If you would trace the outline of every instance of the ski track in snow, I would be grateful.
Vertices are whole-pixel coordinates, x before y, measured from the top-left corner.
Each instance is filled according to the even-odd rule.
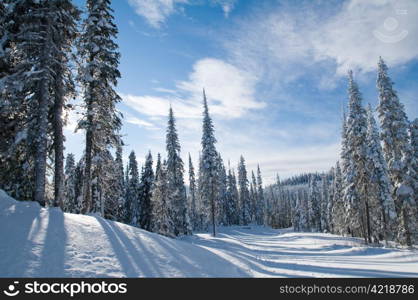
[[[89,216],[63,213],[57,208],[42,208],[35,202],[17,202],[0,190],[0,277],[275,277],[418,277],[418,250],[363,246],[362,239],[343,237],[329,234],[309,233],[296,233],[289,230],[276,230],[259,226],[237,226],[220,228],[216,238],[207,233],[201,233],[176,239],[167,238],[116,222],[105,220],[97,216]]]

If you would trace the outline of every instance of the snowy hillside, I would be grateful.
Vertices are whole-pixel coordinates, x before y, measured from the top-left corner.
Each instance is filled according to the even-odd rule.
[[[253,277],[273,276],[334,277],[338,276],[359,277],[394,277],[401,276],[418,277],[418,252],[414,250],[363,247],[360,239],[352,238],[344,238],[327,234],[303,233],[294,233],[287,230],[276,230],[260,227],[238,227],[222,228],[216,239],[207,234],[199,234],[175,240],[119,223],[106,220],[99,217],[63,213],[58,209],[44,209],[34,202],[17,202],[0,190],[0,277],[126,277]]]

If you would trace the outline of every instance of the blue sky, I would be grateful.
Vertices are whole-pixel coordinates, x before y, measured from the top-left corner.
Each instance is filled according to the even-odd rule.
[[[125,159],[133,148],[141,164],[148,150],[165,154],[165,132],[169,105],[172,104],[176,117],[184,161],[190,151],[196,166],[200,149],[202,88],[205,87],[218,141],[217,147],[226,162],[231,159],[231,165],[235,167],[241,154],[246,158],[249,169],[255,169],[258,162],[267,183],[273,182],[276,173],[285,178],[298,173],[329,170],[338,158],[340,143],[341,107],[347,101],[345,76],[348,69],[353,69],[366,103],[377,104],[377,95],[375,85],[377,61],[380,54],[387,62],[396,88],[411,120],[418,116],[418,21],[418,3],[414,0],[325,1],[233,0],[117,0],[112,3],[119,31],[118,40],[122,57],[120,65],[122,76],[116,89],[124,100],[118,107],[125,116],[123,131],[125,143],[124,154]],[[67,137],[66,150],[80,156],[82,150],[83,132],[73,133],[77,114],[71,113],[66,131]],[[77,0],[77,4],[83,7],[85,1]]]

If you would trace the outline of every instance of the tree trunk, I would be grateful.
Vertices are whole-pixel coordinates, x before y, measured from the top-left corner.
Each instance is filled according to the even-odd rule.
[[[58,206],[63,208],[64,196],[64,145],[63,126],[63,122],[62,118],[64,101],[63,80],[62,68],[58,67],[56,76],[55,93],[55,102],[53,112],[54,145],[55,161],[54,184],[54,201],[53,206]]]
[[[86,138],[85,161],[84,179],[83,190],[83,204],[82,211],[80,211],[84,214],[90,212],[92,207],[91,183],[91,178],[92,156],[92,146],[93,142],[92,137],[92,132],[90,128],[88,128],[86,132]],[[87,118],[91,118],[89,114]]]
[[[48,136],[48,122],[49,100],[49,88],[48,84],[49,80],[47,77],[49,75],[44,73],[38,84],[38,90],[36,95],[38,103],[36,122],[36,137],[35,164],[34,168],[35,178],[35,182],[34,201],[36,201],[42,205],[45,205],[45,195],[46,173],[47,148]],[[47,62],[52,47],[51,43],[50,28],[48,23],[45,37],[46,41],[42,50],[43,52],[41,58],[41,68],[45,72],[47,72]]]

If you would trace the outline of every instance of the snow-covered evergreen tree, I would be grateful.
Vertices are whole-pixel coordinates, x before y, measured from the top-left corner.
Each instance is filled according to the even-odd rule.
[[[79,19],[80,12],[74,5],[71,0],[51,0],[50,2],[55,15],[52,28],[52,38],[54,42],[54,51],[53,55],[55,60],[52,96],[53,98],[53,104],[51,108],[51,121],[53,133],[54,171],[54,195],[53,206],[58,206],[63,207],[64,197],[64,139],[63,129],[65,121],[64,116],[65,105],[68,99],[75,97],[75,90],[72,72],[70,64],[72,57],[72,48],[78,32],[77,23]]]
[[[308,204],[309,216],[309,226],[311,230],[312,231],[316,232],[320,232],[322,231],[321,224],[321,197],[319,189],[317,182],[317,179],[313,176],[311,176],[309,183],[309,200]]]
[[[166,161],[161,165],[160,155],[158,154],[156,174],[152,192],[152,196],[151,201],[152,205],[152,231],[169,237],[174,237],[175,233],[174,231],[175,227],[171,215],[172,215],[171,206],[168,201],[169,197],[168,192],[167,167]]]
[[[189,228],[187,210],[187,197],[184,182],[184,167],[183,162],[180,156],[180,145],[176,128],[174,115],[171,107],[170,106],[166,140],[166,148],[168,157],[167,160],[167,169],[168,193],[169,201],[173,211],[172,212],[173,223],[175,227],[174,230],[175,235],[189,234],[188,229]]]
[[[248,225],[251,221],[251,210],[250,212],[251,207],[249,189],[248,190],[249,182],[247,176],[247,172],[244,158],[241,154],[240,161],[238,167],[238,186],[239,192],[240,214],[240,225]]]
[[[223,162],[222,158],[220,154],[218,154],[218,172],[217,170],[218,175],[217,179],[216,206],[216,216],[217,224],[226,225],[228,224],[226,214],[226,210],[228,209],[227,198],[227,178],[226,169]]]
[[[137,226],[140,214],[139,209],[139,196],[138,198],[139,190],[139,177],[138,166],[134,150],[129,154],[129,160],[128,167],[127,171],[129,175],[129,181],[126,183],[127,187],[125,203],[125,223]]]
[[[239,225],[239,219],[240,215],[239,210],[239,195],[237,186],[237,182],[236,178],[235,173],[229,166],[228,170],[227,187],[226,205],[225,212],[227,221],[227,225]]]
[[[122,153],[122,145],[118,145],[116,149],[115,166],[115,181],[116,179],[115,186],[115,196],[117,200],[117,207],[118,205],[116,216],[116,220],[120,222],[124,222],[125,210],[125,197],[126,193],[125,182],[125,177],[123,164]]]
[[[411,152],[412,156],[410,159],[411,166],[414,168],[414,184],[414,192],[417,211],[418,214],[418,117],[415,120],[410,123],[410,138],[411,142],[412,150]]]
[[[388,74],[388,68],[381,57],[378,64],[378,70],[377,85],[379,96],[378,112],[381,130],[381,137],[383,144],[383,151],[388,167],[389,175],[393,188],[392,194],[399,219],[399,238],[400,242],[409,246],[413,244],[413,238],[412,233],[416,230],[417,224],[415,218],[416,205],[414,192],[415,178],[416,174],[411,162],[413,156],[411,146],[409,142],[408,130],[409,124],[402,103],[400,102],[396,92],[393,88],[393,84]]]
[[[93,211],[96,196],[93,190],[93,183],[98,181],[101,174],[102,154],[110,147],[116,146],[121,143],[119,133],[121,125],[121,116],[115,106],[121,99],[114,89],[120,76],[118,69],[120,55],[117,50],[118,46],[114,41],[118,31],[112,16],[113,11],[110,7],[110,0],[87,0],[87,17],[83,23],[82,33],[78,43],[78,57],[80,61],[79,74],[78,78],[82,88],[85,108],[83,118],[79,121],[78,128],[85,130],[86,137],[85,156],[85,167],[84,200],[83,213]]]
[[[200,185],[199,186],[202,209],[203,207],[205,214],[204,226],[207,228],[210,223],[212,224],[212,232],[215,237],[216,233],[216,204],[215,202],[217,174],[218,169],[217,166],[217,152],[215,146],[216,140],[214,134],[214,128],[212,120],[209,113],[205,90],[203,90],[203,128],[201,144],[202,148],[201,161],[202,163],[199,176]]]
[[[326,175],[323,175],[321,179],[321,195],[320,200],[321,220],[320,218],[322,232],[328,232],[330,231],[329,224],[329,212],[331,204],[329,194],[329,183]]]
[[[383,239],[387,240],[391,238],[391,233],[397,231],[396,220],[396,214],[394,202],[391,195],[391,189],[386,162],[384,159],[380,142],[379,134],[370,104],[367,110],[367,159],[367,171],[370,182],[368,198],[370,199],[370,210],[374,241],[376,241]]]
[[[349,85],[348,89],[349,99],[349,110],[346,122],[345,134],[344,149],[343,163],[345,182],[344,201],[347,206],[347,217],[349,221],[348,225],[352,234],[364,237],[366,242],[371,242],[370,229],[369,207],[367,195],[368,195],[368,181],[366,165],[367,157],[366,137],[367,131],[367,125],[366,112],[362,105],[362,97],[357,85],[353,78],[352,70],[348,74]]]
[[[263,225],[264,223],[264,215],[266,211],[265,208],[265,201],[264,194],[262,177],[260,167],[258,164],[257,169],[257,203],[256,210],[257,212],[256,217],[256,221],[258,225]]]
[[[258,206],[258,200],[257,185],[256,178],[253,170],[251,173],[250,193],[250,201],[251,221],[252,223],[256,223],[256,219],[258,214],[258,210],[257,204]]]
[[[66,158],[65,171],[64,195],[63,211],[73,213],[77,213],[77,209],[76,186],[76,169],[74,156],[72,153],[68,153]]]
[[[62,122],[63,115],[56,113],[58,105],[62,109],[64,100],[68,93],[70,84],[68,66],[68,58],[75,32],[75,22],[78,16],[78,11],[69,0],[41,1],[16,0],[18,1],[6,1],[2,17],[2,27],[4,34],[1,39],[0,59],[2,64],[1,69],[1,94],[2,102],[0,108],[1,115],[2,135],[6,135],[7,153],[1,151],[0,157],[4,162],[4,170],[17,169],[9,174],[11,181],[20,183],[11,185],[5,182],[6,188],[21,199],[34,200],[42,204],[46,204],[47,168],[47,159],[52,144],[56,155],[55,161],[58,169],[55,180],[59,193],[58,197],[62,203],[64,173],[62,149],[57,121]],[[53,123],[50,117],[51,111],[55,113]],[[58,205],[57,201],[53,201],[52,205]],[[51,138],[52,131],[57,133]]]
[[[149,231],[153,230],[152,229],[152,219],[151,221],[152,215],[151,199],[152,193],[152,188],[154,180],[153,163],[151,152],[150,151],[146,157],[145,166],[142,171],[140,184],[139,188],[140,210],[139,227]]]
[[[100,164],[101,170],[100,169],[101,174],[97,177],[98,181],[92,184],[92,189],[98,188],[97,194],[99,195],[96,205],[101,205],[94,210],[99,211],[102,217],[112,220],[118,220],[120,196],[120,191],[118,190],[120,183],[120,176],[118,168],[115,160],[112,155],[109,151],[105,151],[102,155],[102,163]]]
[[[332,200],[333,204],[332,209],[331,225],[332,231],[330,232],[342,235],[347,232],[346,219],[346,208],[343,197],[343,182],[342,173],[339,161],[337,161],[334,171],[334,179],[332,185],[333,194],[332,195],[333,199]]]
[[[188,208],[192,230],[196,230],[198,227],[197,205],[196,201],[197,202],[196,198],[197,196],[195,172],[194,169],[190,153],[189,154],[189,198],[188,196],[189,210]]]
[[[0,138],[0,188],[4,190],[16,199],[23,200],[32,200],[33,192],[33,157],[30,156],[27,150],[27,133],[28,129],[25,125],[28,114],[28,103],[24,101],[25,97],[25,92],[19,92],[17,88],[13,88],[17,82],[11,78],[17,77],[15,65],[19,66],[19,60],[14,60],[16,49],[17,40],[15,41],[16,35],[22,22],[22,16],[23,2],[16,2],[11,6],[12,0],[6,0],[1,2],[0,7],[0,32],[1,36],[0,43]],[[21,81],[20,86],[24,85]]]

